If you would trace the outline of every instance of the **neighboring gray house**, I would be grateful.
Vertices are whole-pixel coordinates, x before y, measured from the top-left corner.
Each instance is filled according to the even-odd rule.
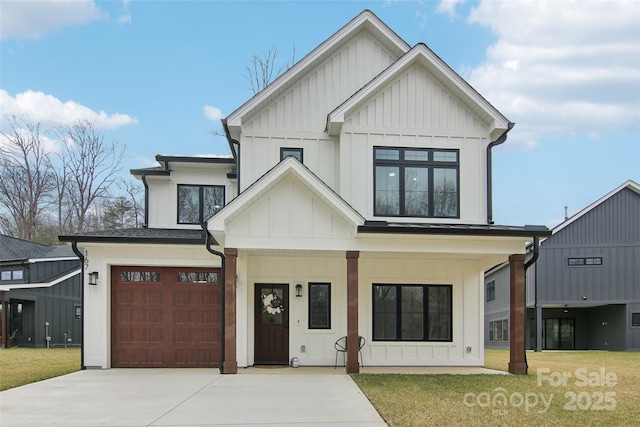
[[[57,245],[49,246],[15,238],[0,234],[0,310],[1,328],[0,346],[5,347],[11,344],[23,347],[38,347],[76,345],[81,344],[82,328],[81,279],[81,263],[69,245]]]
[[[539,350],[561,349],[626,350],[640,350],[640,184],[630,180],[554,228],[551,236],[541,242],[538,261],[526,272],[527,285],[527,348]],[[509,264],[501,264],[485,272],[485,347],[490,348],[509,348]]]

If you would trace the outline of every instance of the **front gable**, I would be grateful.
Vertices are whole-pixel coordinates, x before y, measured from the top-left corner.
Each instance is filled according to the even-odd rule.
[[[285,159],[208,221],[208,229],[222,246],[246,249],[285,249],[290,250],[323,249],[328,250],[345,248],[347,242],[355,238],[358,225],[364,224],[364,218],[294,158],[289,157]]]
[[[410,46],[369,10],[365,10],[346,25],[335,33],[260,92],[227,117],[223,122],[232,138],[239,139],[241,134],[252,128],[266,130],[275,128],[279,130],[290,129],[323,131],[326,114],[345,100],[409,50]]]
[[[402,129],[406,134],[406,129],[430,129],[446,135],[454,132],[459,135],[463,133],[478,135],[490,134],[493,139],[501,134],[509,127],[509,121],[438,57],[425,44],[418,44],[353,96],[330,113],[327,118],[326,129],[330,135],[339,135],[344,124],[371,129]]]

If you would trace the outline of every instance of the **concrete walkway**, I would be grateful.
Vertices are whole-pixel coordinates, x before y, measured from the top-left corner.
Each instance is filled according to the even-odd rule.
[[[0,392],[0,423],[1,427],[24,426],[80,426],[84,427],[103,426],[257,426],[276,425],[386,426],[386,424],[349,376],[344,374],[344,369],[322,368],[292,368],[270,369],[251,368],[240,370],[238,375],[220,375],[216,369],[126,369],[88,370]]]

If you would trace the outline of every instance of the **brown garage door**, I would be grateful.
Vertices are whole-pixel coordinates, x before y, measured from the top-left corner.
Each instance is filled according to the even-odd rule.
[[[220,359],[221,339],[220,321],[221,309],[220,269],[136,267],[119,267],[112,267],[112,283],[111,300],[112,314],[111,345],[112,367],[217,367]]]

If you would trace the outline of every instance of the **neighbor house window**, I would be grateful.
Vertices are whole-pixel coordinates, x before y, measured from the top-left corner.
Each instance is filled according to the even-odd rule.
[[[285,158],[290,156],[294,157],[303,164],[303,149],[301,148],[286,148],[282,147],[281,149],[280,147],[280,160],[284,160]]]
[[[183,224],[199,224],[208,219],[224,206],[225,202],[225,186],[184,185],[178,185],[178,223]]]
[[[486,300],[487,302],[494,301],[495,299],[495,281],[491,281],[486,284]]]
[[[499,342],[504,341],[509,341],[508,319],[503,319],[501,320],[493,321],[489,322],[489,341]]]
[[[3,281],[12,281],[23,280],[24,276],[23,275],[23,270],[19,269],[21,270],[2,271],[0,274],[0,279]]]
[[[375,195],[374,216],[400,216],[454,218],[459,217],[459,150],[442,150],[430,149],[374,147],[374,191]]]
[[[598,266],[602,265],[602,257],[576,257],[572,258],[568,258],[568,266]]]
[[[309,283],[308,288],[309,310],[309,329],[331,329],[331,285],[328,283]]]
[[[452,341],[452,287],[448,285],[408,285],[386,284],[373,284],[373,339],[380,341]]]
[[[631,319],[632,323],[632,327],[640,327],[640,312],[635,312],[637,313],[632,313]]]

